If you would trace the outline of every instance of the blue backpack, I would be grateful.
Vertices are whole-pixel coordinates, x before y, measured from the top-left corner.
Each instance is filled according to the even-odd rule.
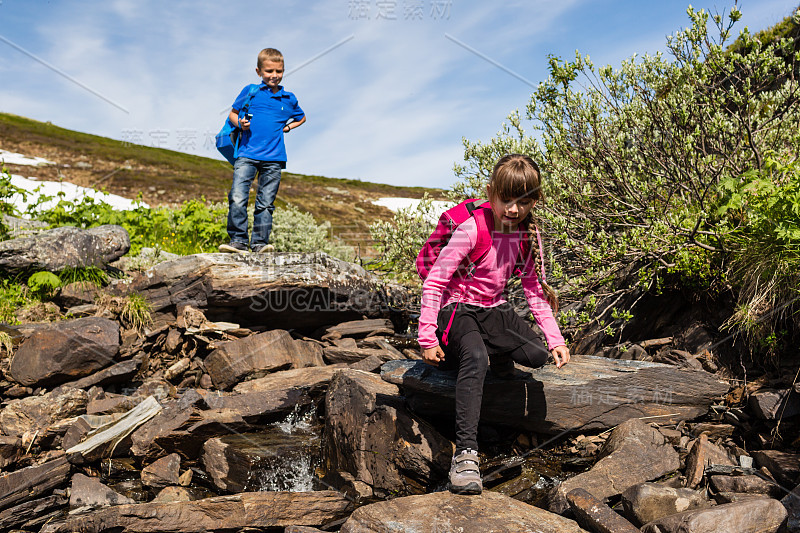
[[[218,151],[224,156],[227,161],[233,165],[238,156],[239,142],[241,135],[241,129],[233,125],[227,117],[226,118],[223,127],[216,136],[216,146]],[[247,113],[251,101],[261,88],[263,84],[252,84],[244,104],[239,111],[239,118],[243,117]]]

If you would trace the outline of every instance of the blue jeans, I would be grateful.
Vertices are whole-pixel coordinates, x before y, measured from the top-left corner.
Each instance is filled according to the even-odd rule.
[[[251,247],[261,246],[268,243],[272,227],[272,215],[275,208],[274,203],[280,183],[281,175],[281,163],[272,161],[261,161],[242,157],[235,159],[232,185],[228,196],[229,204],[229,210],[227,224],[227,231],[231,241],[242,243]],[[258,182],[254,213],[254,225],[252,235],[252,239],[248,239],[248,222],[247,207],[251,184],[258,173]]]

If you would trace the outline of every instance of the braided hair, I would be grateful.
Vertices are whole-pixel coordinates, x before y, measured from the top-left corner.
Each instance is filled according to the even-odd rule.
[[[500,158],[494,167],[489,182],[491,195],[503,199],[527,197],[544,204],[545,198],[541,185],[541,173],[539,167],[529,156],[521,154],[509,154]],[[534,269],[546,299],[555,313],[558,309],[558,297],[554,289],[546,282],[543,274],[544,268],[538,248],[538,228],[532,210],[521,224],[527,232],[530,253],[534,256]]]

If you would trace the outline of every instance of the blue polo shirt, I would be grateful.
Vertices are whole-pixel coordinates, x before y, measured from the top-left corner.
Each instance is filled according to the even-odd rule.
[[[285,163],[287,159],[284,142],[283,128],[290,119],[299,120],[305,115],[294,94],[284,90],[282,85],[275,94],[262,82],[259,90],[250,102],[249,111],[253,115],[249,131],[243,132],[239,149],[238,156],[261,161],[275,161]],[[241,111],[249,92],[251,85],[244,87],[232,105],[232,109]]]

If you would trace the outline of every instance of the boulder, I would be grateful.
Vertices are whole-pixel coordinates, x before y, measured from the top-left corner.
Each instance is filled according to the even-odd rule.
[[[538,508],[490,491],[484,491],[481,495],[475,496],[454,495],[448,492],[440,492],[402,497],[363,506],[356,509],[341,527],[340,533],[373,533],[398,532],[411,533],[446,532],[518,532],[527,531],[541,533],[583,533],[583,529],[573,521]]]
[[[318,397],[325,393],[333,376],[338,371],[348,366],[344,364],[302,368],[279,371],[260,378],[242,382],[234,387],[233,391],[238,393],[259,392],[294,388],[306,390],[313,397]]]
[[[798,485],[788,494],[781,499],[781,502],[787,511],[788,515],[786,526],[789,533],[800,533],[800,485]]]
[[[63,515],[67,507],[68,499],[65,495],[59,493],[26,502],[0,511],[0,531],[16,531],[18,527],[26,531],[35,531],[45,523],[59,516]]]
[[[717,475],[711,475],[710,480],[711,485],[717,492],[726,493],[735,493],[762,494],[777,499],[784,495],[783,489],[775,483],[758,475],[737,475],[733,476]]]
[[[800,481],[800,454],[780,451],[778,450],[761,450],[753,452],[753,457],[758,467],[766,467],[779,483],[789,487],[794,486]]]
[[[656,417],[659,423],[676,423],[680,420],[691,419],[706,413],[713,399],[719,397],[728,391],[728,384],[705,372],[679,369],[673,366],[641,361],[623,361],[576,354],[570,362],[559,370],[553,364],[532,370],[517,365],[518,370],[526,370],[531,377],[527,379],[503,380],[489,375],[485,381],[481,418],[482,422],[502,425],[549,434],[611,428],[631,418]],[[381,374],[384,379],[401,387],[413,412],[428,417],[454,417],[456,372],[441,371],[420,361],[388,361],[382,366]]]
[[[180,456],[176,453],[172,453],[155,461],[142,469],[141,476],[142,484],[151,488],[160,489],[165,487],[179,484],[180,467],[181,461]]]
[[[725,533],[738,532],[771,533],[776,532],[787,515],[786,509],[776,500],[765,498],[757,498],[738,502],[720,505],[706,509],[686,511],[681,513],[670,515],[645,524],[641,529],[642,533]]]
[[[626,516],[638,526],[657,519],[670,515],[693,509],[709,507],[711,503],[705,497],[703,492],[685,488],[674,488],[659,484],[645,482],[630,487],[622,493],[622,505]]]
[[[64,387],[59,387],[41,396],[34,396],[10,401],[0,412],[0,428],[5,435],[20,437],[26,434],[31,435],[38,431],[42,431],[53,424],[85,413],[88,400],[86,391]]]
[[[97,479],[76,473],[72,478],[69,501],[70,510],[93,508],[99,508],[117,505],[134,503],[133,500],[111,489]]]
[[[0,242],[0,270],[13,275],[34,270],[44,270],[55,272],[68,267],[76,268],[93,266],[102,267],[126,254],[130,248],[130,241],[128,233],[123,227],[114,225],[104,225],[93,228],[83,229],[67,226],[44,231],[37,234]]]
[[[662,476],[679,468],[680,462],[678,454],[657,430],[637,419],[630,419],[613,430],[599,454],[600,460],[588,471],[577,475],[564,481],[552,490],[549,496],[549,509],[554,512],[563,513],[568,507],[566,496],[572,489],[583,488],[598,499],[606,501],[633,486]]]
[[[64,386],[81,389],[87,389],[94,386],[98,386],[102,387],[108,385],[127,382],[136,375],[142,363],[142,356],[139,355],[132,358],[112,365],[75,381],[65,383]]]
[[[762,389],[751,394],[748,400],[748,405],[751,411],[758,418],[772,420],[791,417],[800,413],[800,395],[792,389]]]
[[[58,303],[64,308],[72,308],[83,305],[95,304],[94,303],[100,293],[100,289],[95,283],[88,281],[78,281],[67,284],[60,289],[57,299]]]
[[[283,330],[272,330],[262,333],[218,344],[216,349],[207,356],[204,363],[206,371],[210,376],[216,388],[223,389],[229,388],[248,377],[257,378],[269,373],[284,369],[324,365],[322,358],[322,348],[315,343],[299,340],[294,340],[288,332]]]
[[[204,533],[214,531],[238,531],[250,528],[257,530],[284,528],[291,525],[319,526],[345,517],[350,509],[350,502],[340,494],[332,491],[298,492],[255,492],[209,498],[187,502],[147,503],[115,506],[83,515],[71,516],[60,522],[52,522],[41,529],[41,533],[98,533],[112,531],[159,533]]]
[[[63,455],[39,465],[31,466],[12,472],[0,475],[0,510],[25,502],[32,500],[67,482],[72,468]]]
[[[100,317],[87,317],[72,320],[57,322],[46,328],[39,328],[17,349],[10,366],[9,373],[14,380],[23,385],[35,387],[55,385],[83,377],[112,364],[119,350],[120,342],[119,323]]]
[[[288,434],[279,429],[268,428],[257,433],[238,434],[209,439],[204,445],[202,458],[204,469],[218,489],[225,492],[237,492],[275,490],[304,491],[313,490],[314,469],[319,459],[319,436],[312,432],[296,431]]]
[[[600,533],[639,533],[639,529],[633,525],[585,490],[578,487],[567,494],[567,499],[578,524],[588,530]]]
[[[335,374],[325,398],[326,416],[325,429],[326,455],[329,471],[336,477],[339,472],[349,473],[354,481],[366,484],[377,497],[429,492],[443,480],[449,468],[453,450],[452,443],[441,435],[429,424],[406,411],[396,386],[382,380],[378,375],[357,370],[345,369]]]
[[[398,308],[405,297],[405,291],[402,287],[389,284],[357,265],[333,258],[324,253],[224,254],[194,254],[161,263],[144,272],[130,283],[119,283],[115,286],[120,292],[135,291],[146,297],[155,312],[175,312],[177,307],[188,304],[202,309],[210,320],[233,322],[240,324],[269,324],[271,328],[293,329],[309,334],[321,327],[347,320],[355,320],[363,317],[380,317],[392,307]]]
[[[160,491],[153,500],[153,503],[161,503],[184,502],[193,501],[197,499],[193,494],[192,491],[184,487],[168,486]]]

